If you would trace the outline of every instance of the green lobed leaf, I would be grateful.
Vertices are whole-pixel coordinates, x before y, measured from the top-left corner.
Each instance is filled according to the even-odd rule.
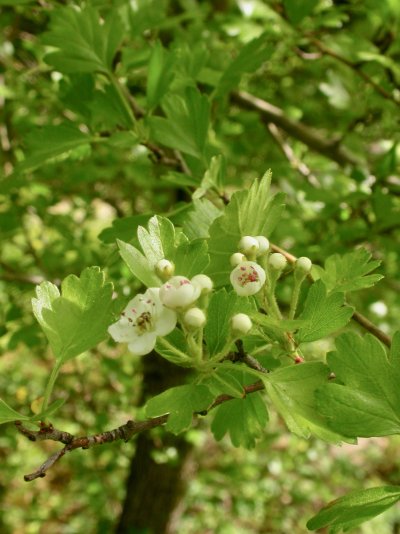
[[[399,351],[398,336],[389,358],[381,343],[373,336],[368,334],[363,338],[352,332],[348,332],[338,337],[336,341],[336,351],[328,354],[328,364],[340,383],[331,383],[316,391],[316,396],[320,412],[325,418],[329,427],[348,436],[363,437],[382,436],[400,433],[400,393],[398,385],[400,380],[400,369],[398,365]]]
[[[0,424],[2,424],[19,420],[28,420],[29,418],[21,414],[13,409],[6,403],[1,399],[0,400]]]
[[[160,41],[157,41],[154,46],[151,54],[148,66],[147,91],[146,90],[148,107],[151,109],[155,108],[160,102],[165,94],[166,94],[173,79],[174,73],[172,68],[175,60],[174,56],[163,47]]]
[[[207,271],[217,286],[229,284],[229,278],[232,268],[230,264],[230,256],[237,251],[238,244],[242,236],[247,235],[255,236],[263,235],[269,238],[280,218],[283,208],[283,201],[284,195],[280,193],[274,195],[270,194],[271,174],[269,170],[261,180],[255,180],[249,189],[237,192],[232,197],[231,201],[226,207],[222,216],[215,219],[210,228],[209,252],[211,260]]]
[[[290,21],[295,25],[299,24],[305,17],[311,14],[320,1],[317,0],[284,0],[284,7]]]
[[[183,231],[190,241],[191,240],[202,238],[209,238],[209,229],[214,220],[221,215],[221,210],[206,198],[193,201],[193,209],[188,214],[183,223]]]
[[[205,240],[197,241],[190,243],[184,243],[179,246],[172,257],[175,265],[175,272],[180,275],[190,278],[197,274],[203,273],[209,264],[209,259],[207,243]]]
[[[238,372],[232,372],[231,368],[226,369],[224,363],[221,363],[215,370],[203,383],[208,387],[215,397],[222,394],[230,395],[235,398],[244,398],[245,394],[244,387],[237,377]]]
[[[255,392],[241,399],[233,399],[222,404],[215,409],[215,415],[211,427],[214,436],[217,441],[221,440],[225,434],[229,433],[232,444],[236,447],[242,446],[248,449],[255,447],[256,439],[260,437],[269,418],[267,409],[264,400],[259,392]]]
[[[79,10],[70,6],[53,10],[50,27],[50,31],[44,34],[43,42],[47,45],[57,48],[58,50],[47,55],[44,60],[53,66],[59,71],[64,73],[85,72],[102,72],[107,74],[112,71],[112,62],[116,51],[124,35],[124,27],[119,17],[117,9],[112,9],[104,24],[100,24],[100,16],[98,11],[90,6]]]
[[[303,343],[318,340],[331,334],[343,327],[349,322],[354,311],[351,307],[344,305],[344,297],[343,293],[333,293],[327,296],[327,291],[323,282],[319,280],[312,285],[309,289],[304,307],[299,319],[308,321],[308,325],[301,328],[295,335],[296,343]]]
[[[205,410],[213,402],[213,395],[206,386],[191,384],[171,388],[151,399],[146,403],[145,412],[147,417],[154,417],[166,414],[170,414],[165,428],[176,435],[191,427],[193,414]]]
[[[332,432],[318,411],[314,394],[317,388],[328,384],[329,370],[327,366],[321,362],[307,362],[278,369],[262,377],[267,392],[278,411],[284,419],[290,431],[302,437],[307,438],[312,434],[327,441],[335,443],[342,441],[343,437],[338,433]]]
[[[151,268],[147,259],[138,249],[131,245],[120,240],[117,240],[119,251],[121,256],[135,277],[148,287],[160,287],[161,282],[154,272],[154,269]]]
[[[139,225],[137,232],[139,241],[142,249],[151,267],[155,266],[159,260],[166,258],[171,260],[174,254],[175,240],[175,231],[174,226],[166,217],[154,216],[148,222],[147,229]]]
[[[104,339],[107,334],[107,329],[113,319],[112,304],[112,284],[105,284],[105,275],[98,267],[90,267],[83,271],[80,278],[74,275],[70,275],[62,282],[60,294],[56,286],[48,282],[43,282],[36,290],[37,298],[32,299],[33,311],[46,336],[57,359],[64,361],[75,357],[91,348]]]
[[[219,353],[226,345],[231,332],[230,322],[233,315],[237,313],[245,313],[254,311],[255,307],[252,301],[247,298],[240,297],[233,291],[229,293],[224,289],[222,289],[213,294],[210,300],[207,312],[207,322],[204,331],[204,337],[209,355],[211,357]]]
[[[381,486],[352,492],[340,498],[333,501],[323,508],[312,518],[307,523],[307,529],[314,530],[329,527],[331,534],[339,533],[342,530],[346,532],[382,513],[400,500],[400,486]]]
[[[324,269],[320,268],[319,273],[321,279],[326,286],[329,292],[348,292],[355,291],[372,286],[384,277],[378,274],[368,274],[379,266],[381,262],[378,260],[371,261],[372,254],[364,249],[358,249],[342,256],[335,254],[326,259]]]

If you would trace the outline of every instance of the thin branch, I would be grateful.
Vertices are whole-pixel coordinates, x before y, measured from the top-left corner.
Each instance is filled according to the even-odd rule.
[[[384,332],[375,325],[366,317],[362,314],[356,311],[354,311],[352,319],[365,329],[376,337],[389,348],[391,347],[391,338]],[[296,257],[290,253],[283,249],[271,243],[271,248],[274,252],[278,252],[284,255],[288,261],[288,262],[293,263],[296,261]]]
[[[285,115],[282,109],[268,102],[241,90],[240,92],[232,93],[231,98],[233,102],[243,108],[253,110],[259,113],[263,121],[267,124],[272,123],[279,127],[291,136],[299,140],[313,150],[336,162],[341,166],[363,164],[360,159],[335,140],[326,139],[325,135],[302,123],[291,119]]]

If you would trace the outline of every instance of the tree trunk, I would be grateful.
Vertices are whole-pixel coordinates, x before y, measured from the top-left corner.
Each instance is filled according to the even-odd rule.
[[[129,474],[126,486],[126,494],[122,512],[115,534],[167,534],[172,532],[173,513],[185,492],[186,482],[183,475],[188,462],[192,446],[182,437],[177,437],[161,429],[161,436],[158,431],[152,433],[146,432],[138,436],[135,454],[131,461]],[[187,371],[169,363],[154,353],[144,358],[144,376],[142,400],[155,395],[169,388],[183,383]],[[177,457],[158,464],[153,457],[155,453],[164,451],[171,447],[176,448]]]

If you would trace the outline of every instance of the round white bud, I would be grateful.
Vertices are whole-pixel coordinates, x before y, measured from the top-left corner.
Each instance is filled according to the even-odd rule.
[[[312,267],[312,263],[310,259],[307,257],[300,257],[296,260],[295,267],[296,269],[300,271],[305,273],[309,273],[310,272]]]
[[[160,300],[164,306],[174,309],[187,307],[196,301],[200,295],[201,289],[196,285],[192,284],[190,280],[182,276],[174,276],[167,282],[161,286],[159,293]]]
[[[238,313],[231,318],[231,323],[232,331],[237,334],[244,335],[250,331],[252,327],[252,322],[249,316],[243,313]]]
[[[206,321],[206,317],[203,311],[199,308],[195,307],[190,309],[184,314],[183,321],[185,325],[191,328],[201,328],[205,325]]]
[[[271,267],[276,270],[280,270],[279,271],[284,269],[287,263],[287,260],[283,254],[279,253],[273,253],[269,258],[268,262],[270,266]]]
[[[199,274],[194,276],[191,280],[191,284],[198,286],[200,289],[202,294],[207,294],[211,292],[213,288],[213,282],[209,276],[203,274]]]
[[[250,236],[243,236],[240,240],[238,246],[239,251],[240,251],[246,255],[252,255],[256,254],[259,249],[259,244],[258,240],[254,237]]]
[[[258,241],[259,245],[259,249],[257,253],[257,256],[259,256],[263,255],[267,253],[270,247],[270,245],[269,241],[266,237],[262,236],[257,236],[254,238]]]
[[[247,260],[246,256],[243,254],[239,252],[232,254],[230,258],[230,263],[232,267],[236,267],[240,263]]]
[[[166,259],[162,259],[157,262],[156,267],[156,272],[161,278],[166,279],[170,278],[174,273],[175,267],[173,263]]]

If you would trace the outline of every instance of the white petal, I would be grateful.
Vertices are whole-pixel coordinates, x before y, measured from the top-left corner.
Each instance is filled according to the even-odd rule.
[[[133,340],[129,342],[128,347],[129,351],[133,354],[137,356],[145,355],[152,351],[155,345],[157,336],[155,332],[148,332],[136,337]]]
[[[156,321],[156,325],[155,329],[158,336],[164,336],[170,333],[176,326],[177,318],[176,312],[165,307],[164,306],[162,312],[158,316]]]
[[[109,326],[108,332],[115,341],[120,342],[128,342],[136,336],[135,329],[129,321],[123,317],[115,323]]]

